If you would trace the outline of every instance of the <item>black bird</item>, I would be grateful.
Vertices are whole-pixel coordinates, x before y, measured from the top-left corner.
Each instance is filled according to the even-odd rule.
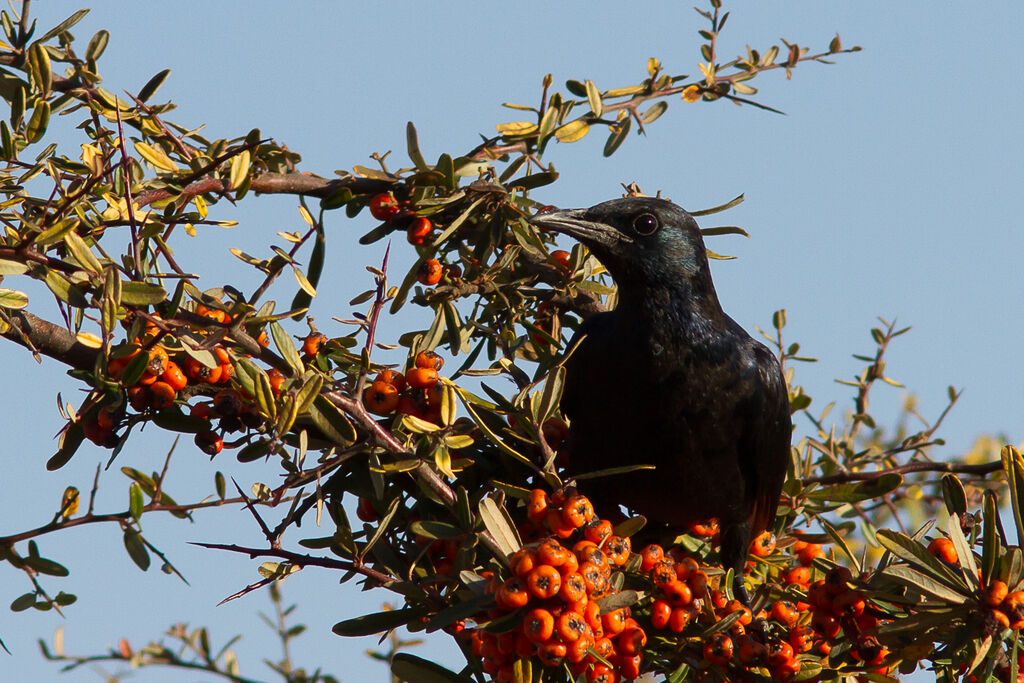
[[[719,518],[722,565],[735,571],[735,595],[750,605],[742,577],[750,541],[773,523],[790,455],[791,421],[786,385],[777,358],[723,312],[714,289],[701,234],[694,218],[675,204],[658,198],[630,197],[605,202],[588,209],[545,211],[531,218],[534,225],[574,237],[587,246],[611,274],[619,287],[616,309],[588,317],[568,347],[580,343],[567,361],[561,411],[570,418],[569,469],[574,475],[632,464],[654,464],[655,469],[583,480],[580,487],[600,509],[613,510],[620,504],[670,528],[713,517]]]

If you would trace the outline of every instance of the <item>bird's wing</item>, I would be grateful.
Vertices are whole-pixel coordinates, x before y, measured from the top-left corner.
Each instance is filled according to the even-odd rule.
[[[566,349],[570,355],[566,362],[567,371],[560,405],[563,414],[572,419],[580,400],[585,400],[588,389],[584,386],[590,376],[585,369],[594,362],[594,354],[598,352],[594,336],[601,338],[601,330],[608,325],[608,313],[601,313],[590,316],[583,322],[572,337]],[[584,343],[587,337],[591,343]]]
[[[790,446],[792,426],[786,385],[778,362],[774,355],[760,343],[752,342],[752,350],[756,371],[756,378],[744,410],[747,418],[739,446],[740,458],[746,460],[743,469],[754,474],[752,491],[754,504],[751,519],[752,533],[754,537],[773,525],[790,456]]]

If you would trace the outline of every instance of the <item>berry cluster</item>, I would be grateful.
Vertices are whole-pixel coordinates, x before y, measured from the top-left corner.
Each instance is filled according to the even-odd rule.
[[[432,221],[427,217],[418,215],[410,211],[407,203],[399,201],[391,192],[378,194],[371,198],[368,206],[371,214],[375,218],[393,225],[397,229],[404,229],[409,243],[417,246],[424,244],[434,228]]]
[[[205,454],[216,455],[224,448],[223,433],[259,428],[265,421],[250,396],[233,383],[235,368],[229,351],[220,343],[211,347],[214,361],[210,365],[189,354],[159,327],[160,316],[152,313],[138,336],[112,348],[107,365],[106,377],[120,384],[123,391],[95,408],[86,411],[82,421],[83,435],[98,445],[113,449],[120,440],[119,430],[133,419],[128,414],[128,406],[141,415],[164,412],[183,402],[182,393],[188,386],[203,387],[194,393],[213,394],[211,400],[189,405],[189,415],[212,422],[208,429],[200,429],[195,436],[195,443]],[[226,325],[231,317],[224,311],[199,304],[192,313]],[[323,334],[313,333],[304,340],[303,348],[307,355],[314,355],[326,340]],[[278,394],[286,378],[278,371],[272,368],[267,373],[273,393]],[[269,342],[264,330],[256,338],[262,346]],[[214,419],[220,420],[216,428],[211,424]]]
[[[441,417],[442,385],[439,384],[439,370],[443,367],[444,359],[433,351],[421,351],[415,356],[412,366],[404,374],[391,369],[387,369],[379,373],[364,391],[362,397],[367,409],[375,414],[385,416],[395,413],[414,416],[431,422],[440,423]]]
[[[630,539],[615,535],[610,521],[597,518],[589,499],[570,490],[548,496],[544,490],[532,490],[526,511],[532,523],[549,529],[550,535],[517,551],[510,559],[511,576],[502,582],[489,575],[488,591],[494,595],[496,606],[485,618],[493,620],[515,612],[521,616],[514,629],[498,634],[479,628],[469,631],[474,654],[482,659],[483,670],[499,681],[513,681],[512,664],[516,659],[535,657],[543,666],[558,667],[567,664],[575,676],[585,674],[588,681],[606,683],[639,676],[647,634],[626,606],[602,611],[599,601],[616,592],[613,572],[623,567],[631,555]],[[573,545],[563,545],[562,541],[578,537]]]

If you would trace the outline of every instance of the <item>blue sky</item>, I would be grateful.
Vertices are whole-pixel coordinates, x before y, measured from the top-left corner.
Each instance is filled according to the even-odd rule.
[[[1024,244],[1019,208],[1023,139],[1019,120],[1024,98],[1011,65],[1024,21],[1024,6],[1011,2],[971,5],[871,2],[787,2],[736,3],[719,46],[724,55],[789,40],[822,49],[835,34],[865,50],[827,65],[801,65],[788,83],[780,73],[756,79],[760,100],[788,113],[784,117],[731,104],[691,105],[676,99],[644,138],[632,137],[611,160],[601,158],[602,135],[547,150],[562,179],[536,196],[557,206],[588,206],[618,195],[621,183],[635,181],[692,209],[716,205],[745,192],[746,203],[703,224],[741,224],[752,238],[713,237],[709,248],[740,257],[711,265],[723,307],[743,326],[768,328],[775,309],[788,309],[788,337],[821,362],[798,368],[798,378],[820,407],[834,400],[848,407],[850,392],[832,381],[860,369],[850,355],[873,351],[868,331],[879,315],[914,328],[892,347],[887,371],[919,395],[921,413],[932,418],[942,409],[947,384],[966,390],[944,429],[948,456],[964,452],[979,433],[1003,433],[1020,442],[1024,386],[1018,341],[1024,334],[1018,261]],[[157,97],[180,105],[172,119],[188,125],[206,124],[208,137],[234,137],[256,127],[303,155],[302,169],[328,176],[390,149],[404,162],[404,123],[415,121],[426,158],[469,150],[499,122],[520,119],[501,102],[536,103],[542,77],[593,79],[602,89],[632,84],[644,77],[647,57],[657,56],[671,73],[698,73],[697,30],[704,25],[689,3],[528,3],[511,6],[486,3],[101,3],[73,30],[83,44],[101,27],[112,33],[101,67],[108,91],[137,90],[159,69],[173,70]],[[12,680],[50,680],[56,668],[40,659],[34,641],[63,624],[68,652],[93,653],[130,634],[136,646],[178,620],[210,625],[219,643],[241,631],[245,637],[237,649],[247,675],[271,679],[259,661],[274,644],[255,614],[270,607],[260,593],[217,608],[219,599],[256,580],[255,563],[186,546],[188,540],[259,542],[258,531],[243,512],[205,512],[193,528],[146,516],[143,528],[188,576],[191,589],[153,570],[143,575],[127,560],[117,530],[98,527],[41,539],[42,554],[67,562],[73,575],[48,586],[80,594],[65,621],[53,614],[0,614],[0,635],[15,655],[0,655],[0,669]],[[105,452],[89,447],[56,475],[43,471],[61,421],[53,406],[57,390],[73,401],[79,387],[51,362],[38,367],[10,344],[0,346],[0,377],[18,399],[4,402],[5,480],[17,483],[0,508],[4,534],[46,522],[69,482],[85,490]],[[343,641],[329,633],[330,624],[388,600],[386,592],[360,593],[325,573],[307,569],[285,583],[285,598],[301,604],[295,616],[311,629],[295,646],[297,661],[355,680],[385,680],[384,668],[361,654],[373,641]],[[254,198],[230,214],[241,223],[232,232],[212,229],[193,245],[177,247],[214,286],[247,277],[226,249],[266,244],[276,231],[299,228],[294,198]],[[360,247],[354,241],[373,224],[367,215],[354,220],[328,216],[330,274],[312,311],[330,332],[332,315],[348,317],[347,301],[370,284],[362,265],[380,262],[384,244]],[[186,442],[176,452],[178,499],[208,492],[214,468]],[[121,454],[121,464],[157,469],[170,443],[153,432]],[[99,508],[123,510],[126,484],[115,470],[104,475]],[[44,30],[81,6],[62,0],[32,6]],[[224,460],[214,463],[247,485],[273,472]],[[892,415],[903,394],[895,388],[874,395],[877,418]],[[28,589],[21,576],[4,569],[7,601]],[[394,335],[420,320],[409,310],[381,330]],[[95,673],[83,670],[59,680],[97,681]],[[131,680],[172,681],[168,672],[153,672]],[[456,664],[450,652],[438,645],[429,650]],[[400,248],[397,269],[410,261]]]

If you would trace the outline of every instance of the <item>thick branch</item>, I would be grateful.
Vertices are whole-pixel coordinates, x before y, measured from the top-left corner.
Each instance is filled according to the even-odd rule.
[[[944,462],[918,462],[870,472],[854,472],[825,476],[805,478],[801,481],[805,485],[815,483],[824,485],[874,480],[891,473],[903,474],[921,472],[932,472],[962,474],[968,474],[982,476],[1001,470],[1003,466],[1000,460],[987,463],[975,464],[967,464]]]
[[[252,179],[251,190],[257,193],[302,195],[323,198],[329,196],[343,188],[347,188],[356,194],[374,194],[387,191],[392,188],[392,183],[384,180],[352,177],[335,179],[329,179],[297,173],[264,173]],[[208,193],[219,193],[229,191],[228,183],[216,178],[207,178],[190,184],[183,189],[181,196],[190,197]],[[139,194],[135,199],[135,203],[140,207],[148,205],[154,202],[175,197],[176,193],[166,190],[150,190]]]
[[[49,322],[26,311],[10,311],[6,317],[12,326],[0,335],[33,351],[48,356],[79,370],[92,370],[99,350],[80,343],[74,334],[64,328]]]

